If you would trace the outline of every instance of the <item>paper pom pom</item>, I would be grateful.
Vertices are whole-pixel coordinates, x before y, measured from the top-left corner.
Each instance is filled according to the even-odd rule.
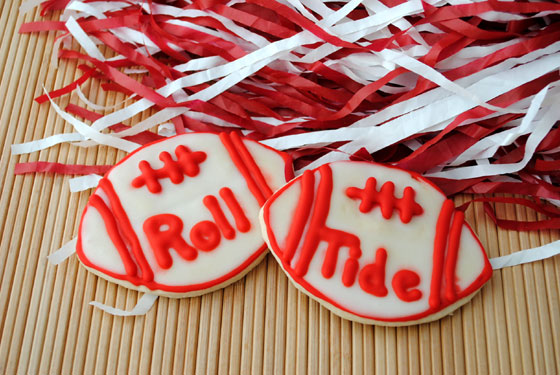
[[[42,102],[77,90],[90,79],[102,79],[104,89],[126,93],[133,99],[121,109],[110,109],[102,115],[74,106],[56,110],[75,127],[76,133],[55,135],[47,139],[14,146],[14,153],[32,152],[62,142],[81,142],[82,147],[103,144],[130,151],[160,136],[147,131],[157,125],[171,121],[177,134],[192,131],[234,131],[291,153],[300,169],[310,169],[329,161],[372,156],[375,161],[393,164],[424,174],[450,195],[457,193],[520,193],[549,200],[556,205],[560,196],[558,167],[560,160],[559,108],[560,28],[560,4],[555,2],[443,1],[322,2],[293,0],[286,3],[266,0],[232,1],[209,0],[167,1],[44,1],[42,15],[63,8],[60,19],[22,24],[21,32],[58,30],[75,39],[83,51],[61,49],[58,57],[80,61],[83,75],[73,83],[36,99]],[[148,109],[155,108],[155,114],[127,129],[121,123]],[[108,46],[106,55],[101,53],[100,45]]]

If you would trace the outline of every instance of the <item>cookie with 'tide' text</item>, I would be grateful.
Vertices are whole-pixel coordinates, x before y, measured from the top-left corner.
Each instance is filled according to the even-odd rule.
[[[467,223],[462,212],[455,209],[453,203],[436,187],[419,175],[395,168],[372,163],[344,161],[324,165],[295,178],[271,196],[261,210],[261,225],[264,236],[272,252],[290,278],[298,288],[338,315],[362,323],[394,326],[415,324],[436,320],[448,314],[469,300],[492,275],[492,269],[484,249]]]

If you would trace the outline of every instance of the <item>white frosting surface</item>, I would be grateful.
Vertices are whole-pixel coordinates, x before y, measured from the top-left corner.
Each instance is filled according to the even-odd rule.
[[[247,184],[228,154],[218,135],[207,133],[189,133],[150,145],[131,155],[108,173],[107,178],[112,184],[139,240],[148,263],[153,272],[155,283],[171,286],[179,286],[203,283],[214,280],[227,274],[247,261],[263,244],[258,222],[259,204],[247,188]],[[168,269],[163,269],[158,264],[143,228],[145,220],[157,214],[174,214],[183,220],[182,238],[191,246],[190,231],[195,224],[205,220],[215,221],[203,202],[203,198],[208,195],[215,196],[231,226],[235,229],[235,238],[230,240],[222,236],[219,246],[210,252],[198,251],[197,259],[185,260],[173,249],[169,249],[174,264]],[[139,188],[133,187],[131,181],[141,174],[137,164],[145,159],[155,171],[165,164],[159,160],[160,153],[167,150],[176,161],[175,150],[178,145],[187,146],[192,152],[201,151],[206,152],[206,160],[199,164],[200,172],[196,177],[185,176],[181,183],[175,184],[168,178],[158,179],[162,189],[159,193],[151,193],[145,185]],[[89,261],[102,268],[124,275],[124,268],[117,252],[108,236],[101,216],[90,206],[85,213],[82,224],[82,247]],[[244,140],[246,146],[265,177],[270,188],[274,191],[285,183],[285,162],[280,154],[255,142]],[[251,229],[246,233],[240,232],[236,227],[234,218],[218,191],[225,187],[230,188],[251,224]],[[104,196],[99,188],[95,193]]]
[[[97,265],[111,272],[119,274],[125,274],[125,269],[117,250],[106,231],[84,231],[82,234],[82,243],[92,244],[92,246],[83,246],[84,254],[90,259],[97,259]],[[89,206],[86,208],[87,212],[84,216],[82,226],[88,228],[104,228],[105,225],[101,216],[96,210]]]
[[[383,247],[387,252],[385,283],[389,295],[378,297],[363,290],[357,281],[348,288],[341,282],[345,262],[349,256],[348,248],[342,248],[339,253],[335,274],[330,278],[325,278],[321,271],[328,243],[322,240],[303,279],[329,299],[358,315],[385,318],[405,317],[426,312],[429,308],[430,285],[433,267],[434,240],[436,233],[436,224],[445,196],[428,183],[413,178],[405,171],[368,163],[339,162],[330,164],[333,178],[333,190],[330,200],[330,210],[326,223],[327,227],[355,234],[360,238],[362,255],[359,259],[359,269],[374,262],[377,249]],[[360,212],[358,207],[361,201],[349,198],[345,193],[348,186],[363,189],[369,176],[377,180],[377,191],[386,181],[392,181],[395,185],[394,197],[401,198],[406,187],[411,186],[415,191],[415,201],[425,210],[421,215],[412,217],[409,223],[404,224],[399,217],[399,211],[395,209],[390,219],[384,219],[378,205],[367,213]],[[281,251],[284,246],[301,190],[301,177],[297,181],[276,195],[276,199],[267,204],[269,211],[269,225]],[[477,279],[484,267],[485,254],[469,229],[464,225],[461,237],[456,268],[456,283],[462,291]],[[416,272],[420,277],[420,284],[414,287],[422,292],[422,298],[409,303],[399,299],[392,287],[392,278],[397,271],[405,269]],[[302,239],[290,264],[293,269],[301,254]],[[315,169],[315,203],[320,174]],[[303,235],[304,239],[309,228],[309,219]]]

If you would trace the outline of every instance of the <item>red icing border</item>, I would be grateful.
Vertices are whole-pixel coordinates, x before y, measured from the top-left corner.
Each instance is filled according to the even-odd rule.
[[[76,252],[80,260],[85,266],[99,271],[112,278],[129,282],[137,286],[144,286],[151,290],[157,290],[174,293],[186,293],[208,289],[232,279],[248,267],[254,262],[266,251],[267,247],[266,242],[255,251],[240,265],[228,273],[218,278],[202,283],[178,286],[171,286],[150,281],[144,280],[136,276],[132,276],[115,273],[93,264],[84,254],[81,241],[83,220],[87,211],[92,205],[88,202],[83,212],[80,222],[77,241]],[[257,143],[261,147],[273,151],[283,158],[285,166],[284,174],[286,182],[290,180],[294,177],[292,158],[287,154],[253,140],[245,138],[237,137],[237,138]],[[135,150],[120,161],[110,170],[103,177],[107,178],[113,169],[126,161],[135,154],[140,151],[155,144],[169,140],[175,137],[184,137],[185,133],[173,137],[165,138],[145,145]],[[224,133],[199,132],[186,134],[210,134],[219,136]],[[91,196],[94,196],[97,192],[98,187]],[[241,222],[241,226],[245,225]]]
[[[294,281],[314,296],[341,310],[365,319],[389,322],[402,322],[419,320],[444,309],[453,303],[470,295],[480,288],[489,280],[492,275],[492,268],[482,245],[470,226],[465,221],[463,224],[472,234],[484,256],[484,266],[481,272],[475,281],[458,294],[454,289],[455,301],[449,301],[444,293],[444,298],[441,298],[441,286],[437,297],[439,301],[438,305],[430,308],[424,312],[404,317],[392,318],[372,316],[356,313],[328,297],[311,285],[290,266],[289,261],[285,261],[280,248],[270,225],[270,208],[282,193],[293,185],[299,182],[303,174],[292,180],[282,187],[271,196],[262,208],[262,213],[271,250],[275,254],[281,254],[276,258],[281,259],[281,264],[284,271],[287,272]],[[413,179],[427,184],[432,187],[443,196],[446,197],[440,189],[430,181],[417,173],[409,171],[393,166],[380,164],[373,162],[351,161],[342,161],[328,164],[349,163],[358,163],[370,165],[377,165],[386,168],[391,168],[408,173]],[[440,285],[446,271],[444,269],[452,266],[449,264],[444,264],[442,260],[439,284]],[[314,174],[320,167],[310,171]],[[455,265],[456,259],[450,261]]]

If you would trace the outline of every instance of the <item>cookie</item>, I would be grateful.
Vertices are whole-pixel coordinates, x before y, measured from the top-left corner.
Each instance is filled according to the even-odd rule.
[[[296,287],[338,315],[361,323],[393,326],[408,325],[432,321],[448,314],[469,300],[492,275],[492,269],[482,245],[464,219],[463,213],[455,209],[453,203],[435,186],[419,175],[396,168],[372,163],[347,161],[327,164],[298,176],[272,195],[262,208],[260,218],[263,235],[272,252]]]
[[[84,266],[97,275],[124,286],[146,292],[173,297],[195,296],[223,287],[239,279],[264,257],[267,250],[259,229],[258,216],[260,208],[271,194],[293,177],[292,163],[287,155],[251,140],[244,139],[235,134],[187,133],[146,145],[127,156],[106,174],[89,200],[81,219],[77,244],[77,255]]]

